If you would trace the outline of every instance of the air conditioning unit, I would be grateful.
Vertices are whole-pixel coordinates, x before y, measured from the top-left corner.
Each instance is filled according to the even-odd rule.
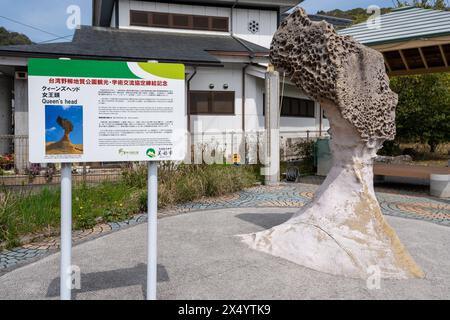
[[[28,78],[28,73],[24,71],[16,71],[15,74],[15,78],[19,80],[27,80]]]

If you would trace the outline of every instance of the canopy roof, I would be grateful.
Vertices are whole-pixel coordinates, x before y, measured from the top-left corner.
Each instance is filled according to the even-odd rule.
[[[450,12],[412,7],[405,7],[396,9],[389,13],[380,16],[381,28],[376,28],[364,22],[339,31],[340,35],[350,35],[358,41],[383,53],[386,63],[387,70],[390,75],[400,75],[450,71]]]

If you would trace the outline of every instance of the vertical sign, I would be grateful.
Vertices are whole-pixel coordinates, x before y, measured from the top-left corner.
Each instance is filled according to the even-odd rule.
[[[61,275],[60,279],[61,299],[71,300],[71,243],[72,220],[71,201],[72,195],[71,162],[101,162],[148,161],[148,249],[147,272],[147,299],[156,299],[157,265],[157,165],[155,161],[166,160],[181,160],[185,158],[186,144],[185,72],[184,65],[171,64],[97,61],[36,59],[29,59],[29,151],[30,163],[63,163],[61,172]]]

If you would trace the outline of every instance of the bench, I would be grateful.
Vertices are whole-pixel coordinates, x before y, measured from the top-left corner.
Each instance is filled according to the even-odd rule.
[[[432,195],[435,195],[444,197],[448,197],[448,191],[450,188],[448,181],[450,180],[450,167],[422,166],[416,166],[400,164],[396,164],[374,163],[374,175],[383,176],[414,178],[430,180],[430,187]]]

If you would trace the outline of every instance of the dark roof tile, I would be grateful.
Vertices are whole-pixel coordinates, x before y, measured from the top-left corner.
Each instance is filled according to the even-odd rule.
[[[87,57],[107,59],[152,60],[203,63],[219,63],[218,59],[207,52],[210,51],[237,52],[252,52],[260,54],[269,54],[268,49],[242,39],[236,40],[230,35],[208,35],[187,33],[140,31],[84,26],[75,32],[72,42],[60,43],[27,45],[7,46],[0,47],[0,54],[15,54],[25,56],[54,56]]]

